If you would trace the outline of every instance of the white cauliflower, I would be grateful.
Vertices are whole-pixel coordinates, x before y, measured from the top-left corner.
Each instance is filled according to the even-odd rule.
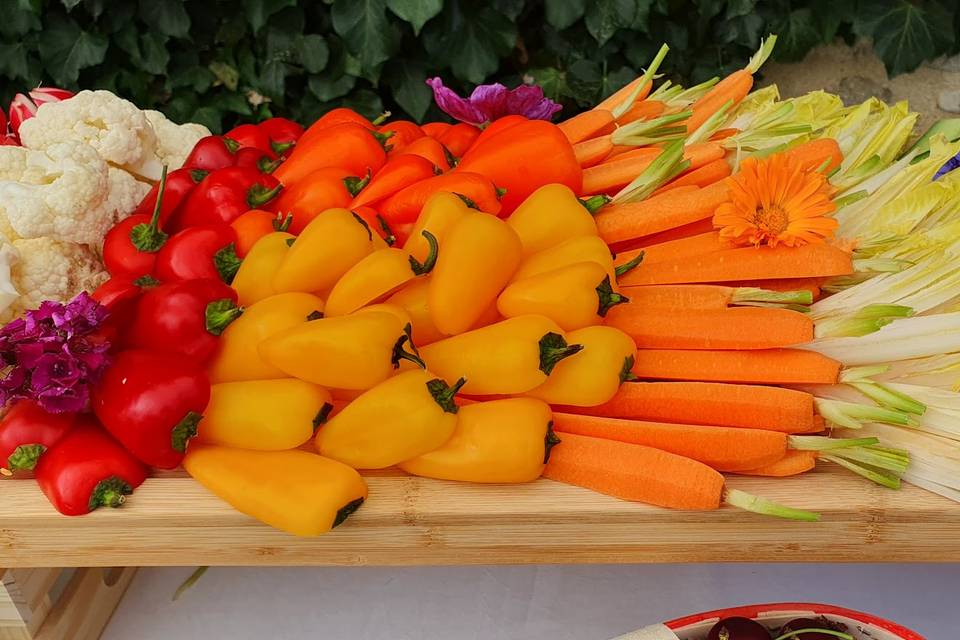
[[[72,141],[52,144],[42,151],[10,146],[0,147],[0,229],[9,239],[49,237],[57,240],[93,244],[100,242],[113,221],[113,211],[106,215],[102,208],[109,199],[111,182],[107,165],[90,145]]]
[[[111,225],[129,216],[151,189],[151,185],[136,179],[131,173],[110,166],[108,177],[109,184],[107,197],[101,205],[99,216],[110,220]],[[97,242],[102,242],[102,235]]]
[[[4,241],[0,241],[0,281],[0,317],[4,316],[7,310],[19,297],[19,293],[13,283],[12,278],[12,267],[17,262],[19,257],[16,251],[11,245]]]
[[[43,103],[38,109],[36,115],[21,124],[19,133],[22,144],[29,149],[42,150],[67,139],[86,143],[93,147],[102,158],[111,164],[152,181],[159,180],[163,164],[157,154],[157,137],[145,114],[132,103],[104,90],[85,90],[64,101]]]
[[[9,244],[19,257],[10,267],[10,281],[21,296],[0,314],[0,321],[6,322],[27,310],[36,308],[45,300],[67,301],[82,291],[94,289],[107,279],[108,275],[93,250],[86,246],[58,241],[48,237],[16,240]]]
[[[202,124],[194,123],[187,123],[179,125],[167,119],[163,113],[153,110],[144,110],[144,114],[154,129],[157,139],[156,151],[162,163],[167,165],[170,171],[181,167],[192,149],[201,138],[211,135],[210,130]]]

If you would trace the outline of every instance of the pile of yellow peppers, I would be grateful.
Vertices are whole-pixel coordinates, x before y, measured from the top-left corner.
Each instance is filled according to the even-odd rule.
[[[282,530],[301,535],[318,535],[341,523],[368,495],[359,471],[397,466],[416,476],[483,483],[520,483],[538,479],[557,440],[551,429],[551,405],[594,406],[608,401],[629,375],[635,354],[634,341],[619,330],[601,324],[607,309],[627,299],[618,294],[613,259],[586,205],[565,185],[542,186],[505,220],[472,208],[454,193],[437,193],[426,202],[404,247],[391,247],[348,209],[331,209],[316,217],[297,237],[283,231],[266,235],[249,251],[233,283],[245,312],[223,332],[219,351],[210,366],[212,397],[184,463],[189,474],[236,508]]]

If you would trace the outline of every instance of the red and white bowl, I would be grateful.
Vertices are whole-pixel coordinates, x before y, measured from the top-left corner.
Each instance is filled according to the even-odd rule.
[[[647,627],[619,637],[613,640],[703,640],[712,626],[722,618],[738,616],[753,619],[771,628],[777,628],[794,618],[824,616],[828,619],[845,624],[849,633],[858,640],[926,640],[922,635],[896,624],[873,615],[830,605],[807,603],[775,603],[769,604],[753,605],[701,613],[673,620],[664,624]]]

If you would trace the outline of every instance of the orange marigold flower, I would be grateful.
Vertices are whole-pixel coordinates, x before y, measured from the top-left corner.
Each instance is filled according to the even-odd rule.
[[[816,171],[807,171],[783,152],[764,159],[747,158],[742,163],[738,173],[726,179],[731,201],[720,206],[714,214],[714,226],[720,229],[720,236],[736,244],[743,245],[799,246],[803,244],[821,242],[832,237],[838,226],[836,219],[827,216],[837,209],[832,199],[834,189],[824,175]]]

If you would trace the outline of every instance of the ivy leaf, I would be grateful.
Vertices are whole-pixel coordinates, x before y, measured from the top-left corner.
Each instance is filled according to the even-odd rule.
[[[282,100],[284,95],[286,78],[288,74],[288,66],[284,61],[273,59],[266,62],[262,67],[260,74],[258,85],[261,90],[268,96],[275,100]]]
[[[839,2],[835,0],[812,0],[810,8],[815,25],[819,33],[819,37],[822,42],[829,42],[835,38],[839,30],[841,24],[854,22],[856,5],[850,2]]]
[[[323,36],[316,34],[308,34],[298,38],[294,46],[300,64],[309,73],[318,73],[326,67],[329,59],[329,48]]]
[[[586,6],[586,0],[545,0],[545,9],[546,19],[549,24],[559,30],[566,29],[583,17]]]
[[[48,72],[59,85],[72,85],[78,78],[80,70],[100,63],[104,60],[108,45],[107,39],[102,35],[84,31],[71,19],[59,17],[51,20],[40,35],[38,46],[41,59]]]
[[[413,29],[415,35],[419,35],[421,30],[426,22],[440,13],[443,7],[443,0],[386,0],[387,7],[396,15],[410,24]]]
[[[195,122],[204,125],[214,134],[218,134],[222,132],[222,112],[216,108],[211,106],[204,106],[195,109],[189,119],[191,122]]]
[[[567,68],[566,81],[570,96],[580,104],[585,106],[595,104],[602,88],[603,80],[599,64],[589,60],[577,60]]]
[[[68,12],[78,5],[83,0],[61,0],[62,4],[66,8]]]
[[[757,0],[730,0],[727,5],[726,15],[727,19],[748,15],[754,12]]]
[[[600,46],[604,45],[619,29],[629,27],[633,21],[636,15],[638,3],[633,0],[592,0],[586,11],[585,21],[587,29]]]
[[[806,8],[792,11],[783,17],[782,21],[774,24],[773,31],[778,34],[777,45],[775,51],[776,59],[786,61],[800,61],[810,49],[820,42],[820,34],[815,27],[811,10]]]
[[[288,7],[296,6],[296,0],[243,0],[244,12],[254,33],[259,32],[270,17],[282,9]]]
[[[875,50],[884,62],[889,74],[894,75],[915,70],[925,59],[930,59],[947,50],[954,41],[950,13],[937,2],[932,1],[918,4],[905,0],[863,0],[858,7],[858,14],[855,29],[862,34],[873,36]]]
[[[500,13],[512,21],[516,21],[524,9],[525,0],[491,0],[490,5]]]
[[[425,82],[427,75],[426,66],[419,62],[398,61],[387,64],[384,75],[391,90],[394,100],[416,121],[420,123],[429,108],[432,100],[432,91]]]
[[[173,37],[184,38],[188,36],[191,22],[181,0],[140,0],[139,7],[139,15],[142,21],[152,29],[156,29],[166,35]]]
[[[335,0],[331,13],[333,28],[344,40],[349,51],[359,59],[364,72],[373,74],[380,64],[389,59],[396,47],[397,39],[392,25],[387,21],[385,0]]]
[[[354,76],[346,74],[334,74],[325,72],[323,74],[311,76],[308,80],[307,84],[309,91],[321,101],[326,102],[345,96],[354,88],[357,78]]]
[[[351,108],[370,119],[374,118],[384,111],[383,104],[378,94],[372,91],[361,89],[350,94],[341,102],[342,106]]]
[[[14,79],[20,78],[25,80],[29,79],[29,71],[26,47],[22,41],[15,43],[0,43],[0,73],[9,78]]]
[[[479,84],[496,71],[501,57],[510,53],[516,41],[516,26],[508,18],[486,6],[478,6],[465,2],[451,2],[446,12],[444,22],[433,22],[425,33],[424,45],[429,53],[437,59],[448,61],[453,72],[458,78]]]
[[[538,69],[531,69],[527,70],[526,75],[543,90],[545,96],[553,101],[558,102],[567,94],[568,90],[564,72],[556,68],[550,67]]]
[[[25,34],[32,30],[37,30],[41,28],[41,24],[39,19],[33,12],[16,9],[5,12],[2,20],[0,20],[0,34],[11,37],[16,38]]]
[[[27,11],[35,13],[39,13],[41,8],[42,0],[17,0],[17,6],[20,10]]]

